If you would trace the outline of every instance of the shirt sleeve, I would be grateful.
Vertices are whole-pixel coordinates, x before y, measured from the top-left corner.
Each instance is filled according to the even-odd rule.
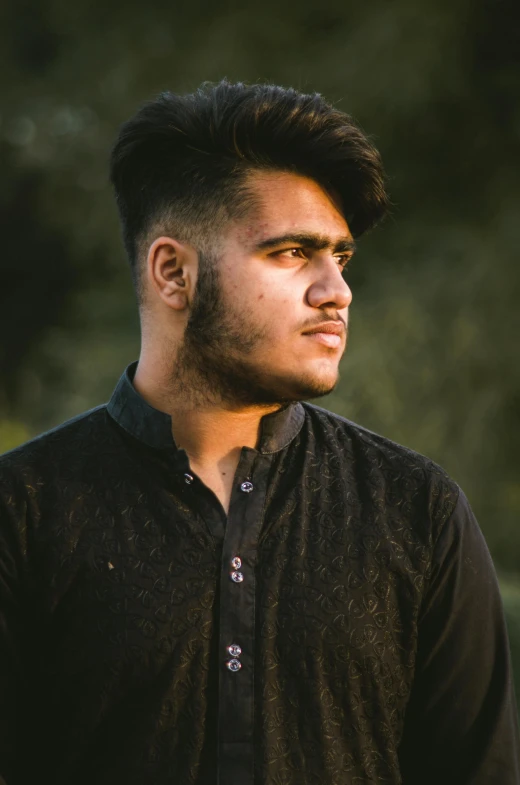
[[[443,528],[434,547],[432,570],[423,601],[419,623],[415,678],[405,717],[404,731],[399,753],[403,785],[520,785],[518,717],[514,692],[508,636],[496,574],[487,546],[466,497],[461,490],[455,509]]]
[[[24,558],[23,553],[23,538],[21,534],[21,521],[16,521],[11,496],[7,501],[0,495],[0,785],[15,785],[20,782],[20,769],[22,765],[18,748],[20,737],[20,719],[24,712],[30,712],[30,708],[27,704],[24,683],[26,675],[23,663],[26,653],[22,640],[25,636],[26,617],[25,612],[26,605],[21,590]]]

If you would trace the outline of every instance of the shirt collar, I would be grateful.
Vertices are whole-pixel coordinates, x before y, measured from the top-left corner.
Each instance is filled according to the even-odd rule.
[[[137,361],[128,366],[119,381],[107,406],[108,413],[121,427],[135,438],[154,448],[161,449],[178,449],[173,439],[171,419],[170,415],[154,408],[137,392],[132,382],[137,366]],[[302,404],[298,402],[292,402],[278,410],[262,417],[258,450],[263,454],[276,452],[287,446],[299,432],[303,424],[305,413]]]

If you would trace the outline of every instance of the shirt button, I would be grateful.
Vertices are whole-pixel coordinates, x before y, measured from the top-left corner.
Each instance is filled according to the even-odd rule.
[[[249,493],[252,491],[254,487],[252,483],[248,481],[241,483],[240,489],[244,492]]]
[[[241,647],[235,644],[233,644],[227,647],[227,649],[228,653],[234,658],[240,657],[242,651]]]
[[[185,472],[184,477],[186,484],[190,484],[192,483],[194,479],[192,475],[188,473],[186,473]]]
[[[232,566],[234,570],[238,570],[241,568],[242,564],[241,559],[237,556],[236,556],[232,558],[231,562],[231,566]]]
[[[233,658],[227,662],[226,663],[227,668],[231,671],[233,672],[237,672],[241,669],[242,665],[238,659]]]
[[[237,583],[241,583],[244,579],[243,573],[238,571],[235,571],[231,573],[230,577],[233,582]]]

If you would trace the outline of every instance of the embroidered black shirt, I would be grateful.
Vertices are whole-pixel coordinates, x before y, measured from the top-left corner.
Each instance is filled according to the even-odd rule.
[[[187,454],[174,443],[169,416],[150,407],[132,387],[132,366],[122,377],[108,406],[97,407],[0,458],[0,774],[8,785],[119,785],[439,785],[519,785],[518,733],[507,638],[495,572],[483,538],[463,493],[441,468],[424,457],[312,404],[297,402],[262,418],[258,449],[242,448],[227,516],[214,493],[191,470]]]

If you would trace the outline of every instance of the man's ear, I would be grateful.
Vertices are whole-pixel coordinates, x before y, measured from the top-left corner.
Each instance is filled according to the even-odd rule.
[[[168,307],[180,311],[185,310],[190,304],[194,289],[197,261],[197,254],[194,248],[179,242],[171,237],[161,236],[155,240],[149,248],[147,260],[147,277],[152,289]]]

